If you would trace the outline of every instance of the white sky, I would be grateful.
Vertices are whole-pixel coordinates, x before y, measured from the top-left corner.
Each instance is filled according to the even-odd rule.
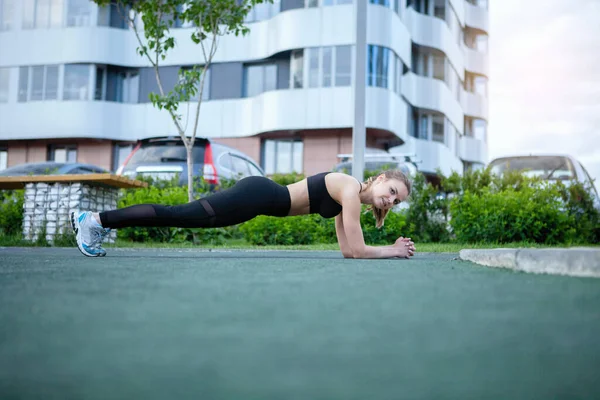
[[[596,187],[600,189],[600,0],[489,0],[490,28],[489,55],[490,70],[489,91],[489,120],[488,139],[489,159],[510,154],[547,153],[571,154],[580,161],[596,181]]]

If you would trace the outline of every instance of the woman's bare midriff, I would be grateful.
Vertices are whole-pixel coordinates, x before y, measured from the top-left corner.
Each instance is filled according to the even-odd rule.
[[[300,181],[287,186],[290,195],[291,203],[290,211],[288,216],[301,215],[309,214],[310,210],[309,196],[308,193],[307,178]]]

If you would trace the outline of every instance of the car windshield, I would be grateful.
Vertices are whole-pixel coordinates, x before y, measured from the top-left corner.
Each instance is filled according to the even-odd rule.
[[[543,179],[554,180],[566,180],[575,179],[575,173],[572,164],[568,158],[557,156],[531,156],[527,157],[519,157],[503,158],[495,160],[490,164],[492,173],[501,174],[507,171],[522,171],[524,175],[531,177],[539,177]]]
[[[42,164],[25,164],[17,166],[2,171],[6,174],[25,175],[55,174],[59,171],[57,170],[65,164],[59,163],[44,163]]]
[[[130,165],[134,165],[154,163],[177,162],[186,162],[187,158],[186,149],[184,145],[180,142],[161,142],[157,143],[147,143],[142,145],[133,155],[129,163]],[[204,146],[200,145],[195,145],[193,153],[193,159],[195,164],[200,164],[204,162]]]

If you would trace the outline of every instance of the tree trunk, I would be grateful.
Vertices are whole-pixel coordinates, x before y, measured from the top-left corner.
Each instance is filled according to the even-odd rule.
[[[186,144],[187,156],[187,167],[188,189],[188,202],[192,202],[194,200],[193,191],[194,193],[193,170],[193,144]]]

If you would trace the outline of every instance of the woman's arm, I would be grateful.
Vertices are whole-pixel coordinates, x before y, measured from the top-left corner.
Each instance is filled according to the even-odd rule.
[[[347,241],[346,236],[344,230],[343,219],[342,217],[343,211],[335,217],[335,222],[336,234],[338,241],[339,246],[344,258],[353,258],[352,251]]]
[[[394,245],[388,246],[369,246],[365,244],[360,222],[361,203],[357,195],[352,191],[348,191],[342,194],[342,203],[343,209],[340,215],[336,216],[336,232],[341,251],[344,257],[361,258],[383,258],[404,257],[409,258],[412,252],[405,242],[399,239]]]

